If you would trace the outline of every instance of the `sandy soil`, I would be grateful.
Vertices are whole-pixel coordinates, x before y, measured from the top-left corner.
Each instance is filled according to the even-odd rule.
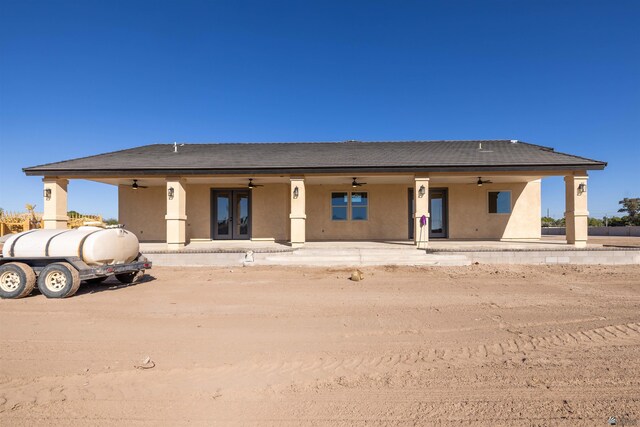
[[[640,237],[626,236],[588,236],[588,243],[601,244],[605,246],[622,247],[640,247]]]
[[[618,425],[640,425],[640,266],[599,267],[529,266],[500,267],[479,265],[453,268],[366,268],[364,282],[349,281],[350,270],[277,268],[189,269],[154,268],[146,282],[123,288],[113,281],[99,286],[84,286],[78,295],[68,300],[48,300],[37,294],[26,299],[0,301],[0,425],[299,425],[606,425],[608,416],[618,416]],[[148,355],[156,365],[150,369],[136,369]]]

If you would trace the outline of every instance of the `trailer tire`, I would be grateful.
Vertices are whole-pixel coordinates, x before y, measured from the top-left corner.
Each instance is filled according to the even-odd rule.
[[[0,268],[0,298],[7,299],[16,299],[25,297],[31,294],[35,286],[36,280],[36,276],[32,268],[23,263],[14,262],[1,265]]]
[[[104,277],[99,277],[88,279],[85,280],[86,283],[92,285],[96,285],[101,283],[108,279],[109,276],[102,276]]]
[[[145,270],[139,270],[137,271],[117,274],[115,275],[118,281],[119,280],[121,283],[126,284],[131,284],[139,282],[142,277],[144,276],[145,272]]]
[[[43,268],[40,273],[37,281],[40,292],[48,298],[66,298],[74,295],[79,288],[81,281],[78,271],[70,264],[65,262],[56,263],[50,264]]]

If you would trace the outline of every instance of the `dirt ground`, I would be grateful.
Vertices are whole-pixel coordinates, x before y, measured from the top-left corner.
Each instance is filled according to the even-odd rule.
[[[22,300],[0,300],[0,425],[350,425],[607,425],[607,418],[616,415],[619,425],[640,425],[640,266],[476,266],[450,268],[365,268],[363,282],[348,281],[351,269],[248,268],[227,269],[197,268],[154,268],[145,282],[123,288],[112,280],[98,286],[83,286],[77,296],[66,300],[48,300],[38,293]]]

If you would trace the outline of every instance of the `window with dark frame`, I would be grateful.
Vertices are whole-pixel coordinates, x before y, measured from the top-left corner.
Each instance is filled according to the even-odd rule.
[[[351,220],[356,221],[364,221],[368,219],[368,194],[365,192],[352,192],[350,200],[351,200]]]
[[[333,192],[331,199],[332,221],[347,221],[348,201],[348,192]]]
[[[511,191],[488,191],[488,199],[489,213],[506,214],[511,214]]]

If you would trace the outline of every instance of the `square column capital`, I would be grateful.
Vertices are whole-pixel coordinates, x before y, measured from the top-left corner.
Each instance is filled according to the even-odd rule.
[[[170,183],[179,183],[183,185],[187,184],[186,183],[186,179],[182,177],[166,177],[165,180],[165,182]]]
[[[68,184],[69,180],[65,178],[51,177],[45,177],[43,178],[42,179],[43,183],[48,184],[56,184],[61,186],[65,186]]]

